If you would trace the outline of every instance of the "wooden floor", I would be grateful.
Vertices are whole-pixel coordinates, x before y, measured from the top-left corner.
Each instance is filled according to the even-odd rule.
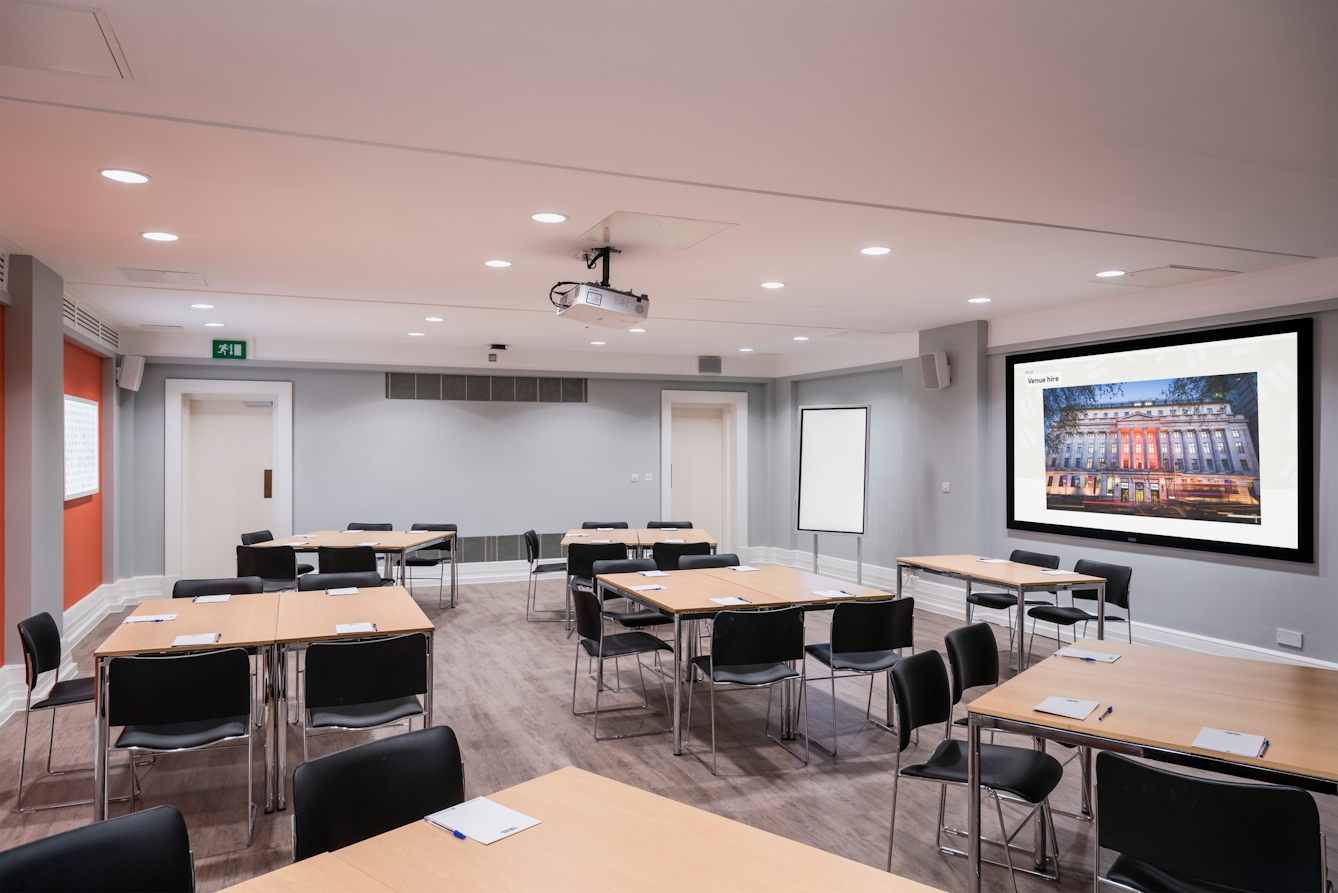
[[[463,586],[458,609],[437,611],[435,586],[419,589],[420,601],[437,624],[436,722],[454,727],[464,753],[468,796],[485,795],[567,765],[574,765],[877,867],[885,864],[894,748],[892,736],[862,722],[868,685],[858,679],[838,682],[838,716],[842,733],[839,762],[815,748],[807,767],[763,736],[765,692],[732,692],[717,699],[720,776],[714,777],[691,756],[673,757],[668,734],[595,744],[589,718],[570,715],[574,646],[557,623],[524,623],[524,583]],[[255,843],[246,849],[244,817],[245,750],[160,756],[141,774],[143,805],[174,804],[184,812],[195,857],[199,891],[212,891],[290,862],[290,811],[258,815]],[[899,796],[894,872],[951,892],[965,888],[965,859],[938,854],[933,842],[938,786],[904,781]],[[90,805],[19,815],[14,812],[14,791],[23,721],[20,713],[0,727],[0,849],[90,822]],[[1091,825],[1057,816],[1062,875],[1058,885],[1019,874],[1019,891],[1090,890]],[[38,714],[30,736],[27,799],[30,805],[91,796],[91,773],[55,778],[42,777],[48,718]],[[56,735],[55,766],[91,763],[92,708],[62,710]],[[658,690],[651,689],[653,712],[632,711],[608,722],[609,733],[665,724],[666,716]],[[917,648],[942,650],[942,637],[957,621],[922,611],[917,616]],[[825,741],[830,734],[831,702],[826,682],[813,686],[809,723],[813,735]],[[74,655],[83,674],[92,671],[91,651],[121,619],[119,615],[106,618],[84,641]],[[1329,842],[1329,865],[1338,865],[1338,802],[1317,796]],[[1080,790],[1074,763],[1051,800],[1055,808],[1076,812]],[[912,762],[928,758],[942,732],[927,728],[902,760]],[[373,733],[347,733],[313,744],[313,755],[368,739]],[[948,793],[948,824],[965,827],[964,794],[958,789]],[[628,690],[602,703],[636,703],[635,672],[628,663],[621,678]],[[828,625],[822,613],[808,614],[808,641],[827,641]],[[984,866],[985,889],[1008,889],[1007,870]],[[128,772],[118,756],[111,776],[114,796],[128,791]],[[289,726],[290,769],[301,758],[300,732]],[[584,709],[594,690],[583,663],[578,696]],[[542,590],[548,603],[561,605],[559,584],[548,581]],[[695,701],[694,722],[706,723],[705,700]],[[881,679],[874,694],[875,716],[885,701]],[[1023,815],[1016,807],[1005,809],[1010,825]],[[993,810],[986,813],[986,832],[996,833]],[[126,804],[113,804],[112,815],[124,813]],[[262,754],[256,737],[257,780]],[[1007,631],[995,629],[1003,647]],[[1051,746],[1062,760],[1070,752]]]

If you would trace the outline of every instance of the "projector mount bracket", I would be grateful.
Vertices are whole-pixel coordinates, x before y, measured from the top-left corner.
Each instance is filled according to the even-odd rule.
[[[597,249],[587,249],[580,252],[576,257],[584,262],[588,270],[593,270],[602,260],[602,277],[599,285],[604,288],[611,288],[610,281],[610,256],[614,253],[621,253],[620,249],[612,246],[604,246]],[[552,304],[557,307],[562,306],[555,296],[560,297],[567,293],[557,291],[563,286],[576,286],[582,283],[570,281],[562,281],[554,285],[550,291],[549,297]]]

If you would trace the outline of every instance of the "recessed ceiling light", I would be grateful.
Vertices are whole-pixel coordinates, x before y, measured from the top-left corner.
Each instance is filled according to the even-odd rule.
[[[205,303],[198,303],[190,305],[194,309],[213,309],[214,305]]]
[[[435,322],[442,322],[445,320],[440,317],[427,317],[425,321],[437,323]]]
[[[601,341],[592,341],[591,344],[597,346],[603,345],[607,342]]]
[[[567,216],[557,213],[545,212],[532,215],[532,219],[538,222],[554,224],[567,221]]]
[[[979,304],[989,303],[992,299],[988,297],[974,297],[969,299],[968,298],[968,303]]]
[[[421,337],[425,336],[425,333],[419,332],[409,332],[408,335],[412,337]]]
[[[792,340],[799,341],[805,341],[809,340],[809,336],[795,336]]]
[[[771,281],[773,282],[765,282],[761,283],[761,287],[771,289],[777,289],[785,287],[785,283]]]
[[[874,246],[861,249],[860,253],[871,256],[878,256],[885,255],[891,252],[892,249],[885,247]]]
[[[170,242],[178,240],[178,236],[174,234],[163,232],[143,232],[142,237],[150,240],[164,242]]]
[[[742,352],[753,352],[754,348],[740,348],[739,351]]]
[[[643,328],[632,328],[627,331],[634,333],[644,333],[646,330]]]
[[[1126,271],[1120,270],[1108,270],[1104,271],[1098,272],[1095,275],[1099,278],[1111,278],[1126,275]]]
[[[204,323],[206,327],[223,327],[224,324],[217,322]]]
[[[511,266],[511,262],[500,260],[490,260],[485,262],[486,266],[497,268],[502,268]]]
[[[119,182],[129,184],[142,184],[150,181],[150,177],[141,173],[129,170],[113,169],[104,169],[99,172],[104,177]]]

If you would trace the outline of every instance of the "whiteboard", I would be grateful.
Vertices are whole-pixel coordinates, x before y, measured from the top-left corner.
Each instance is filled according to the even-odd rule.
[[[801,531],[863,535],[866,529],[869,425],[869,406],[799,407],[799,464],[797,528]]]
[[[98,493],[99,488],[99,403],[70,395],[64,395],[64,499],[69,500]]]

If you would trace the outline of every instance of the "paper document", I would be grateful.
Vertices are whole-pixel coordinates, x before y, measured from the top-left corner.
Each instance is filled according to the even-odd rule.
[[[379,545],[379,542],[375,541],[370,542],[361,542],[356,544],[357,546],[368,547],[373,547]]]
[[[608,544],[613,541],[610,539],[592,539],[591,542],[593,544]]]
[[[1105,663],[1112,663],[1116,661],[1120,655],[1084,650],[1069,646],[1054,653],[1058,656]]]
[[[661,527],[663,528],[658,528],[662,531],[674,531],[680,529],[678,528],[671,528]]]
[[[844,593],[840,590],[822,590],[818,591],[813,591],[813,594],[825,599],[829,599],[840,598]]]
[[[348,595],[357,594],[359,591],[358,587],[338,587],[338,588],[325,589],[327,595],[337,596],[342,595]]]
[[[647,577],[666,577],[670,575],[666,572],[657,570],[648,570],[644,571],[639,571],[640,575]]]
[[[221,594],[219,595],[204,595],[195,597],[192,601],[195,603],[218,603],[227,602],[230,598],[230,594]]]
[[[729,569],[734,571],[743,572],[757,571],[759,569],[751,566],[743,565],[737,566],[731,566]]]
[[[616,529],[612,527],[597,527],[599,528],[595,528],[599,531],[610,531]]]
[[[666,539],[664,542],[668,544],[680,543],[684,543],[687,541],[681,537],[676,539]]]
[[[485,845],[492,843],[539,824],[539,820],[528,816],[483,797],[479,797],[426,816],[426,821],[453,832],[458,832]]]
[[[200,634],[186,635],[177,636],[172,643],[172,647],[186,647],[208,645],[217,643],[221,638],[221,633],[204,633]]]
[[[353,623],[336,624],[336,630],[337,634],[343,635],[365,633],[374,633],[378,631],[375,623],[371,622],[359,622]]]
[[[306,546],[307,544],[306,539],[298,539],[282,544],[284,545],[296,547],[301,546]]]
[[[124,623],[133,623],[162,622],[171,621],[177,619],[177,614],[174,613],[170,614],[146,615],[137,615],[126,618]]]
[[[1076,572],[1067,571],[1060,569],[1040,569],[1040,573],[1050,575],[1076,575]]]
[[[568,536],[572,538],[585,537],[589,536],[589,533],[580,532],[578,533],[569,533]]]
[[[740,597],[735,596],[733,597],[712,598],[708,601],[724,606],[741,605],[751,604],[748,601]]]
[[[1256,758],[1263,756],[1268,744],[1266,738],[1262,736],[1204,727],[1193,742],[1193,746],[1200,748],[1239,756]]]
[[[991,558],[980,558],[979,561],[987,563],[1012,563],[1005,559]]]
[[[646,585],[636,586],[630,587],[631,591],[637,592],[656,591],[666,589],[663,585],[650,584]]]
[[[1051,696],[1035,707],[1036,711],[1063,716],[1079,720],[1086,720],[1098,705],[1098,701],[1083,700]]]

